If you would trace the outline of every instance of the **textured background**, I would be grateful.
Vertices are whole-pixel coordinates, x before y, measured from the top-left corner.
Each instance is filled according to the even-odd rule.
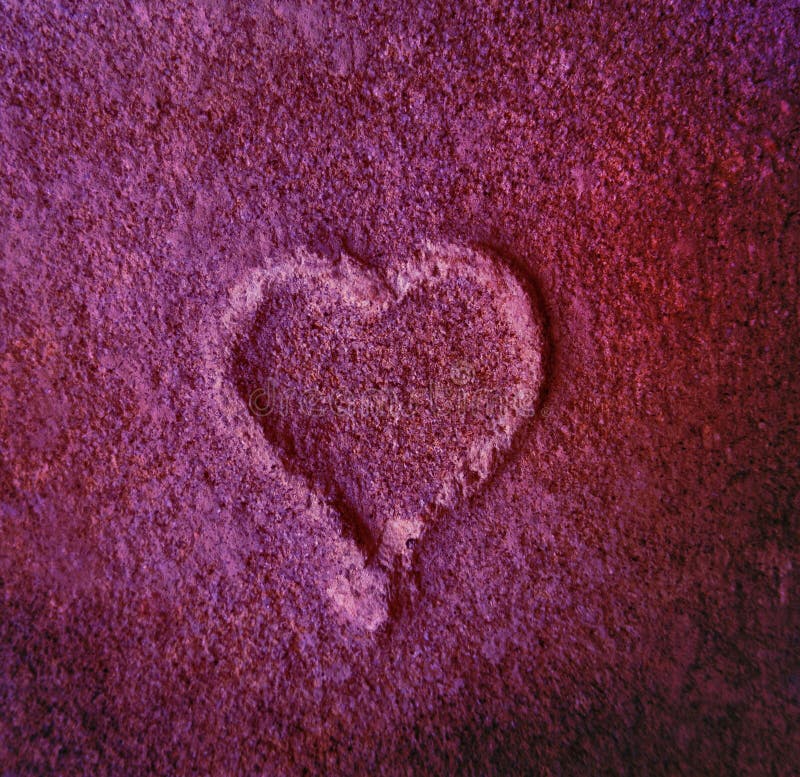
[[[798,387],[799,117],[800,13],[795,3],[655,2],[636,12],[617,2],[528,6],[517,3],[234,3],[0,2],[0,770],[5,774],[541,773],[792,774],[800,752]],[[554,349],[548,398],[521,451],[477,497],[431,528],[416,548],[420,599],[375,635],[339,617],[324,594],[340,538],[337,526],[263,457],[263,441],[226,432],[213,384],[223,366],[215,346],[236,283],[278,252],[301,246],[333,258],[344,249],[375,268],[388,268],[424,240],[483,245],[524,269],[542,293]]]

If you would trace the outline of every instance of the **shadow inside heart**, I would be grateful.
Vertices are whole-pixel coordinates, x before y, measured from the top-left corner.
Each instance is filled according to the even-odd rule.
[[[387,569],[409,565],[413,546],[427,521],[476,491],[510,449],[513,437],[535,411],[542,382],[543,335],[541,322],[531,297],[510,270],[489,256],[463,248],[429,246],[384,276],[345,257],[333,263],[302,251],[274,263],[268,272],[257,314],[234,348],[231,375],[238,393],[289,470],[303,474],[342,515],[343,529],[361,548],[368,562]]]

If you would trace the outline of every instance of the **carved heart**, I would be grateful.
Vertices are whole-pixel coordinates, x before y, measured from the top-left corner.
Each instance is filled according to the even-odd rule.
[[[340,509],[368,556],[385,567],[410,558],[410,547],[430,518],[476,491],[510,448],[514,436],[535,409],[543,378],[543,329],[533,298],[507,267],[487,255],[463,248],[431,246],[384,276],[344,256],[334,264],[302,250],[273,264],[253,326],[234,350],[233,375],[238,391],[261,424],[267,439],[280,450],[287,465],[304,473]]]

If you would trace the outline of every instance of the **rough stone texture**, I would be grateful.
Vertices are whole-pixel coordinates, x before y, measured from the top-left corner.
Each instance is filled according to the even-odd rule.
[[[793,3],[655,2],[633,11],[622,3],[518,4],[186,2],[173,6],[129,3],[0,2],[0,763],[7,774],[587,774],[793,774],[800,750],[798,394],[799,100],[800,14]],[[384,595],[325,497],[283,468],[230,382],[228,357],[259,297],[249,279],[275,257],[301,249],[334,262],[344,254],[385,275],[427,243],[484,247],[538,287],[552,349],[546,397],[518,451],[475,496],[430,525],[413,550],[416,595],[386,618],[360,604]]]

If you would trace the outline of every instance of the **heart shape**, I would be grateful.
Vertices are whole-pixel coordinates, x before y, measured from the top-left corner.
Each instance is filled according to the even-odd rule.
[[[429,519],[476,492],[510,449],[515,435],[535,411],[543,379],[544,332],[541,317],[529,289],[501,262],[482,252],[458,247],[428,245],[384,275],[345,255],[331,263],[302,249],[271,264],[253,325],[234,348],[232,374],[238,391],[288,466],[305,474],[339,509],[365,553],[384,568],[409,561],[412,547]]]

